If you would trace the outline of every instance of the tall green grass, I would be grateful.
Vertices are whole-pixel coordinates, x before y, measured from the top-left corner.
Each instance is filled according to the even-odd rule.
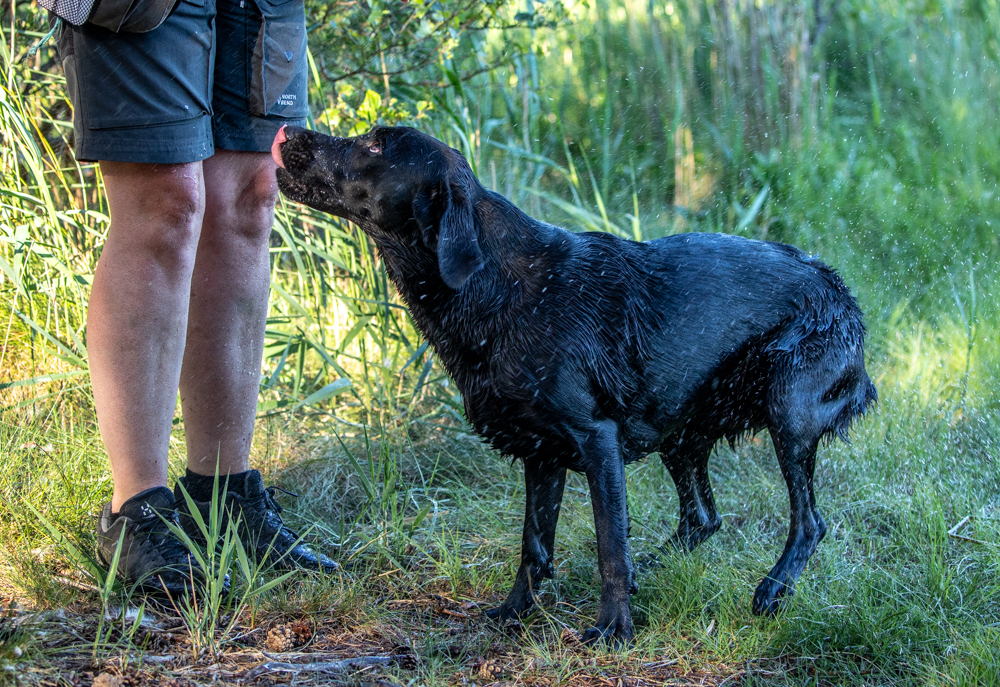
[[[793,2],[654,2],[614,1],[573,6],[571,26],[537,37],[537,51],[458,89],[449,90],[436,102],[452,121],[452,140],[474,157],[479,175],[525,207],[580,228],[611,228],[651,238],[681,230],[735,231],[756,237],[793,242],[820,254],[848,275],[865,303],[885,318],[903,299],[915,303],[921,316],[952,308],[947,275],[977,267],[984,288],[993,288],[993,270],[988,257],[998,249],[999,164],[990,132],[1000,126],[1000,62],[992,49],[1000,36],[995,3],[951,3],[938,6],[870,1],[824,4]],[[503,51],[503,37],[482,42],[479,52]]]
[[[502,63],[512,32],[469,32],[446,61],[390,80],[392,98],[384,102],[370,79],[326,81],[322,72],[312,71],[318,129],[359,130],[382,118],[418,117],[417,123],[464,151],[483,181],[538,215],[581,229],[611,231],[633,238],[651,238],[682,230],[731,231],[795,243],[822,256],[844,273],[871,314],[875,331],[901,309],[905,320],[962,319],[954,297],[975,274],[982,317],[991,318],[995,276],[988,256],[1000,248],[994,226],[1000,217],[999,158],[986,132],[1000,125],[996,9],[991,2],[946,4],[946,13],[867,0],[829,7],[793,2],[653,3],[611,0],[588,5],[567,3],[570,22],[557,29],[515,30],[534,50]],[[67,150],[68,108],[52,46],[17,64],[41,33],[23,32],[5,44],[3,286],[10,308],[5,337],[27,336],[29,344],[7,347],[30,355],[4,353],[5,384],[52,374],[85,375],[85,294],[108,222],[95,166],[76,166]],[[365,409],[375,397],[409,405],[441,379],[393,296],[370,244],[356,228],[299,207],[281,206],[275,226],[272,307],[261,410],[272,413],[304,408],[345,392]],[[40,28],[38,14],[21,7],[22,25]],[[404,392],[394,374],[404,367],[414,378]],[[49,363],[42,369],[29,358],[37,348]],[[36,401],[37,389],[16,399]]]

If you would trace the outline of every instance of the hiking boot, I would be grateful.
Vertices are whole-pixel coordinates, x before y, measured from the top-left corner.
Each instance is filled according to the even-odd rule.
[[[119,558],[116,575],[124,579],[127,584],[135,584],[146,593],[156,596],[168,595],[176,601],[191,590],[192,578],[202,581],[203,575],[199,565],[190,555],[184,544],[172,534],[160,516],[177,525],[178,517],[172,492],[167,487],[158,487],[141,492],[124,502],[116,518],[112,514],[110,502],[104,505],[96,529],[98,558],[105,568],[109,569],[124,528],[124,536],[121,540],[123,549]]]
[[[282,509],[274,497],[278,487],[264,487],[260,471],[251,470],[244,473],[230,476],[223,509],[220,532],[226,530],[230,514],[238,515],[238,536],[251,557],[260,564],[271,564],[280,569],[302,568],[331,573],[340,568],[338,564],[322,554],[315,552],[300,541],[299,536],[285,525],[280,515]],[[194,518],[190,515],[181,487],[189,493],[205,523],[209,522],[212,501],[211,486],[205,489],[211,479],[189,473],[187,477],[179,478],[174,490],[183,528],[194,541],[203,542],[204,537]],[[220,496],[227,478],[222,476],[219,480]]]

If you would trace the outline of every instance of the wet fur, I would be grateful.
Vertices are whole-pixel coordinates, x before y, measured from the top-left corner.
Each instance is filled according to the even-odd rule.
[[[460,153],[412,129],[379,127],[362,138],[341,139],[293,129],[280,149],[287,170],[278,170],[281,189],[292,198],[355,221],[375,240],[390,276],[421,330],[462,392],[469,421],[497,450],[524,462],[527,497],[521,563],[509,598],[490,615],[514,618],[531,607],[540,580],[551,576],[554,536],[567,468],[587,474],[594,508],[602,589],[597,622],[584,639],[629,640],[633,633],[628,597],[637,588],[629,547],[623,466],[658,451],[677,486],[681,514],[674,544],[690,551],[722,524],[712,498],[706,463],[715,442],[769,429],[789,489],[792,522],[782,557],[755,591],[753,611],[772,614],[789,593],[826,529],[811,491],[816,449],[822,437],[845,436],[853,420],[877,398],[864,366],[864,326],[858,305],[836,272],[793,247],[720,234],[683,234],[639,244],[602,233],[572,233],[529,217],[503,197],[480,186]]]

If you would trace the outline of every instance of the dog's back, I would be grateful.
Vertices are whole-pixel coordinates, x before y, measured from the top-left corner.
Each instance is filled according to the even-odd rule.
[[[648,417],[650,426],[662,432],[694,422],[707,433],[730,438],[768,426],[774,419],[774,404],[796,372],[819,364],[830,387],[813,390],[833,413],[823,433],[844,433],[852,418],[876,397],[865,371],[863,357],[864,330],[861,311],[838,275],[826,265],[790,246],[719,234],[682,234],[651,242],[644,265],[650,281],[644,286],[650,300],[660,302],[649,311],[663,315],[651,323],[641,382],[657,400]]]
[[[465,328],[476,332],[479,357],[450,364],[465,394],[470,418],[500,451],[520,457],[543,452],[572,466],[572,452],[563,446],[561,425],[597,411],[620,424],[627,462],[657,449],[665,438],[693,424],[713,437],[733,437],[769,426],[771,394],[809,358],[821,354],[843,369],[820,394],[836,406],[849,395],[854,400],[836,413],[823,433],[842,432],[875,396],[863,367],[863,327],[860,310],[835,271],[791,246],[720,234],[681,234],[645,243],[627,241],[602,233],[572,234],[548,225],[538,226],[542,244],[520,247],[516,238],[505,232],[501,258],[484,267],[483,282],[494,283],[489,271],[515,270],[506,293],[490,297],[476,292],[474,279],[468,298],[475,304],[462,307]]]

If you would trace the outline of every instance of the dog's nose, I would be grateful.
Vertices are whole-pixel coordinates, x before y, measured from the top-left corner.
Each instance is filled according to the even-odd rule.
[[[282,126],[277,133],[271,147],[271,154],[273,159],[278,167],[284,168],[285,166],[282,160],[280,148],[281,144],[287,141],[285,131],[286,126]]]

